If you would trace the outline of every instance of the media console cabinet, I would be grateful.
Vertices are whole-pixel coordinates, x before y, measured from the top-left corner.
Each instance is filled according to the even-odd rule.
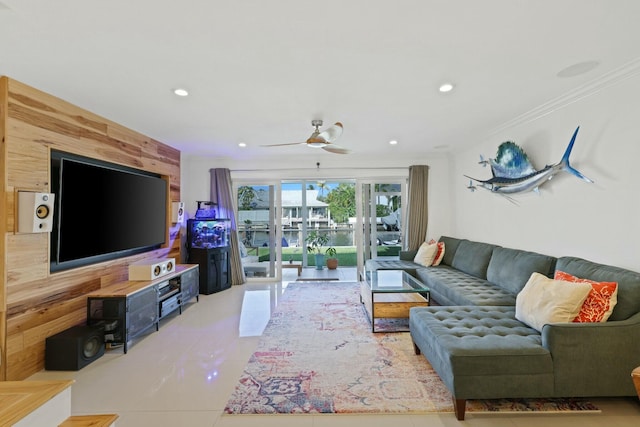
[[[199,301],[199,265],[177,265],[173,272],[151,281],[128,281],[114,284],[88,294],[87,309],[87,325],[101,325],[105,332],[105,342],[112,345],[124,345],[124,353],[127,353],[129,342],[154,326],[158,330],[160,320],[176,310],[182,313],[182,308],[194,297]]]

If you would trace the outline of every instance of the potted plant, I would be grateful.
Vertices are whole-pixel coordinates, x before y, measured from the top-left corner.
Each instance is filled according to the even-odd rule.
[[[307,252],[315,254],[315,262],[317,270],[322,270],[324,265],[324,254],[322,251],[322,246],[328,243],[329,239],[328,235],[321,235],[314,231],[309,234],[305,240],[307,244]]]
[[[326,262],[327,268],[331,270],[336,269],[337,269],[338,265],[338,260],[336,257],[337,250],[333,247],[329,247],[325,252],[327,256]]]

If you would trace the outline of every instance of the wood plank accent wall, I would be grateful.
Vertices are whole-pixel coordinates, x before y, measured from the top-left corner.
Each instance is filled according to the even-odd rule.
[[[171,201],[180,201],[180,152],[175,149],[57,98],[7,77],[0,77],[0,162],[2,169],[0,180],[0,211],[3,215],[0,225],[0,232],[3,237],[0,242],[0,349],[1,353],[0,380],[22,380],[44,368],[45,338],[86,321],[86,294],[113,283],[127,280],[129,263],[145,259],[156,259],[170,257],[180,260],[180,227],[167,221],[167,244],[159,250],[56,273],[49,273],[49,233],[17,233],[17,190],[44,192],[50,191],[50,150],[55,149],[161,174],[169,182],[167,212],[171,213]],[[86,195],[89,209],[100,209],[99,195]]]

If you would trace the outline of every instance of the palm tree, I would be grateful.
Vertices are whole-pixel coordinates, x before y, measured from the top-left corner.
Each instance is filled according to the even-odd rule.
[[[320,197],[324,197],[324,190],[329,187],[328,186],[325,181],[318,181],[318,187],[320,190]]]

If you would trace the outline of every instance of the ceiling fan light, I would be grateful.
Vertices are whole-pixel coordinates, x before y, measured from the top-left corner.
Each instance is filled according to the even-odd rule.
[[[189,95],[189,93],[186,89],[182,88],[177,88],[173,90],[174,94],[181,97],[185,97]]]
[[[308,146],[315,148],[321,148],[327,145],[327,143],[323,141],[319,140],[314,141],[310,140],[311,141],[307,141]]]
[[[444,83],[439,87],[439,91],[444,93],[452,91],[454,87],[452,83]]]
[[[308,146],[316,148],[319,148],[323,147],[327,145],[327,143],[326,139],[322,137],[318,131],[316,131],[308,138],[306,142]]]

